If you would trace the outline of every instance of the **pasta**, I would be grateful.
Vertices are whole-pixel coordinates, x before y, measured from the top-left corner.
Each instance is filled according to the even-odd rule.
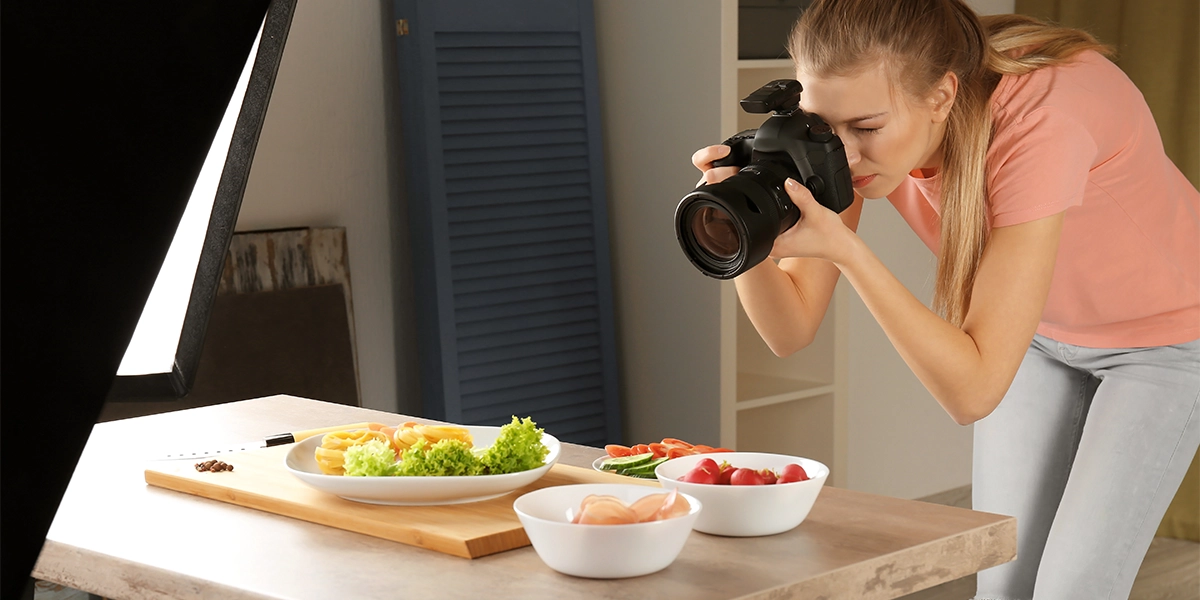
[[[318,466],[323,473],[331,475],[344,475],[344,453],[347,448],[364,443],[371,440],[379,440],[388,444],[392,447],[393,451],[397,450],[395,442],[384,433],[380,431],[362,430],[355,430],[351,431],[338,431],[326,433],[322,439],[321,445],[316,449],[315,456]]]
[[[346,449],[373,440],[379,440],[387,443],[398,457],[419,440],[425,440],[427,445],[432,445],[443,439],[453,439],[465,442],[469,446],[473,446],[472,436],[466,428],[446,425],[427,425],[414,422],[405,422],[396,428],[384,427],[368,430],[336,431],[325,434],[320,445],[315,452],[316,463],[323,473],[331,475],[344,475],[344,453]]]
[[[414,422],[407,422],[400,425],[394,434],[394,444],[398,452],[402,453],[420,440],[425,440],[427,445],[431,445],[443,439],[453,439],[463,441],[469,446],[473,446],[473,440],[468,430],[462,427],[443,425],[427,425]]]

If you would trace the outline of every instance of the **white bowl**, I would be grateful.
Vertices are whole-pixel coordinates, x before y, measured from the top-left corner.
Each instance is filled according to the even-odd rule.
[[[520,496],[513,506],[537,554],[550,568],[565,574],[580,577],[605,579],[641,576],[665,569],[677,558],[702,511],[702,501],[683,493],[692,508],[686,515],[665,520],[624,525],[583,525],[570,523],[570,519],[584,498],[591,494],[615,496],[628,505],[645,496],[669,491],[658,487],[632,484],[577,484],[543,488]]]
[[[776,454],[748,452],[728,452],[685,456],[668,461],[655,468],[658,481],[667,489],[675,488],[699,499],[706,507],[693,526],[697,531],[717,535],[742,537],[772,535],[791,530],[800,524],[807,516],[829,474],[829,468],[820,462],[800,457]],[[770,468],[778,473],[786,464],[797,463],[804,468],[810,479],[800,482],[765,485],[727,485],[691,483],[678,480],[706,456],[719,463],[726,461],[735,467],[745,467],[755,469]]]
[[[284,461],[286,469],[302,481],[312,487],[352,501],[389,505],[437,505],[467,503],[495,498],[526,486],[541,478],[558,460],[561,448],[560,442],[553,436],[543,433],[542,442],[549,450],[543,466],[523,472],[495,475],[461,476],[391,476],[369,477],[330,475],[324,474],[318,466],[315,457],[316,448],[320,446],[323,436],[313,436],[295,445],[287,454]],[[471,433],[475,447],[489,447],[499,435],[500,427],[464,426]]]

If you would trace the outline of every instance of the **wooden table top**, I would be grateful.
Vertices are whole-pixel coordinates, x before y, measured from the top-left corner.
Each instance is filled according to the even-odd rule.
[[[93,431],[57,513],[33,576],[112,598],[145,599],[377,598],[392,597],[463,598],[713,598],[819,598],[892,599],[1010,561],[1016,556],[1016,521],[1012,517],[887,497],[825,486],[807,519],[796,529],[779,535],[753,538],[728,538],[693,532],[678,559],[664,571],[630,580],[589,580],[562,575],[546,567],[530,546],[475,559],[466,559],[147,485],[142,476],[147,463],[113,457],[153,456],[181,449],[235,444],[282,432],[361,421],[400,422],[399,415],[287,396],[276,396],[98,424]],[[587,467],[603,450],[564,443],[561,463]]]

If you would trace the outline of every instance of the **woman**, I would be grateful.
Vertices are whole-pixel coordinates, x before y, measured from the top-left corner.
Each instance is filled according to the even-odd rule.
[[[1017,560],[979,573],[977,599],[1126,598],[1155,530],[1200,443],[1200,195],[1165,156],[1154,121],[1138,89],[1103,55],[1106,49],[1085,33],[1016,16],[978,18],[961,0],[816,0],[797,23],[789,46],[803,90],[801,107],[829,121],[846,146],[856,193],[854,204],[839,216],[817,204],[803,186],[789,180],[786,191],[802,212],[802,221],[776,239],[772,258],[734,279],[742,302],[756,329],[776,354],[785,356],[811,343],[840,274],[849,281],[917,377],[957,424],[974,424],[973,508],[1018,517]],[[938,257],[933,311],[907,291],[855,234],[864,199],[885,197]],[[736,168],[711,168],[728,147],[714,146],[698,151],[692,159],[710,184],[730,176]]]

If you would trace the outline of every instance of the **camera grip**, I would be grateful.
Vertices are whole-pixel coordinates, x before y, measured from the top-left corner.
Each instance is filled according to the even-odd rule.
[[[734,166],[732,167],[744,168],[748,162],[740,162],[732,155],[734,154],[731,150],[730,154],[723,158],[717,159],[711,162],[713,168]]]
[[[754,149],[753,144],[758,129],[754,129],[741,132],[722,142],[731,148],[730,152],[726,157],[714,160],[712,164],[713,168],[734,166],[742,169],[750,163]]]

